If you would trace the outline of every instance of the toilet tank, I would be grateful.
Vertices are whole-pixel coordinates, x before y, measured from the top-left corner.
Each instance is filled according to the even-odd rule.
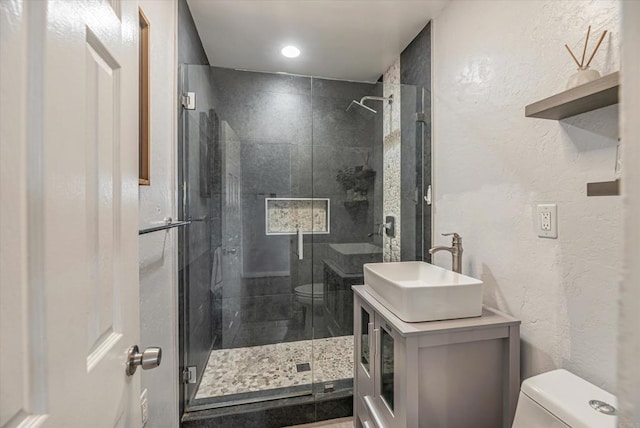
[[[512,428],[616,428],[617,417],[600,412],[590,405],[590,401],[597,400],[615,407],[617,405],[616,398],[611,394],[565,370],[559,369],[529,378],[523,382]]]

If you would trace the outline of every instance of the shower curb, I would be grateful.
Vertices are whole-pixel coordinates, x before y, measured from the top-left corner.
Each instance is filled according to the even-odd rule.
[[[237,428],[241,427],[264,428],[279,428],[287,426],[310,423],[346,417],[353,415],[353,394],[351,390],[327,394],[282,399],[264,402],[233,406],[222,408],[189,412],[183,415],[181,428]]]

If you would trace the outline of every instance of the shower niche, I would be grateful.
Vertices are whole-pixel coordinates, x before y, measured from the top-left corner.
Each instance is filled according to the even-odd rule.
[[[326,198],[265,198],[265,227],[267,235],[291,235],[299,233],[303,234],[316,233],[330,233],[330,199]]]

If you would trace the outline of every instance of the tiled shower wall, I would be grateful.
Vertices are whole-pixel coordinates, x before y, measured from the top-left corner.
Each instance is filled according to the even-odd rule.
[[[426,196],[427,188],[431,183],[431,38],[431,23],[428,23],[400,55],[400,82],[404,85],[411,85],[416,88],[403,87],[403,97],[415,95],[415,105],[405,100],[402,107],[401,127],[402,141],[409,141],[415,139],[415,144],[404,144],[401,149],[401,180],[402,184],[401,207],[402,236],[401,255],[403,260],[431,260],[428,251],[432,241],[431,232],[431,208],[420,196],[419,188]],[[418,121],[413,112],[423,112],[422,120]],[[415,111],[411,110],[415,106]]]
[[[207,56],[196,28],[188,5],[186,0],[178,0],[178,64],[197,64],[208,65],[209,63]]]
[[[380,85],[234,70],[211,67],[214,90],[220,100],[217,110],[222,120],[226,120],[241,140],[243,233],[244,245],[243,263],[245,276],[280,275],[298,276],[297,286],[309,282],[322,280],[322,257],[313,257],[320,260],[320,266],[311,266],[311,236],[305,236],[305,254],[310,255],[303,262],[290,263],[290,246],[295,243],[287,236],[265,236],[264,198],[269,197],[304,197],[331,198],[330,235],[314,235],[313,250],[317,253],[323,251],[323,245],[333,242],[364,242],[372,240],[367,235],[375,230],[373,214],[376,198],[375,190],[370,188],[368,205],[354,209],[345,206],[345,192],[335,178],[339,169],[363,165],[368,154],[373,171],[382,177],[382,165],[374,165],[375,151],[379,149],[380,131],[376,118],[364,118],[354,111],[346,111],[351,101],[366,95],[381,95]]]
[[[365,166],[367,157],[377,179],[382,176],[381,113],[372,118],[363,117],[356,111],[345,111],[352,101],[366,95],[382,95],[382,85],[328,80],[296,76],[234,70],[210,67],[211,81],[217,103],[215,108],[218,115],[237,135],[240,144],[242,235],[242,280],[238,283],[231,283],[228,274],[223,281],[222,311],[236,316],[233,326],[237,333],[223,328],[223,347],[248,346],[311,338],[296,323],[297,317],[293,289],[299,285],[323,281],[323,260],[328,257],[330,243],[361,243],[374,241],[368,234],[374,231],[374,212],[382,189],[370,189],[367,202],[354,207],[346,203],[345,191],[337,180],[338,171],[347,167]],[[265,225],[265,198],[307,198],[311,197],[331,199],[330,234],[304,235],[304,261],[297,260],[295,236],[266,235]]]
[[[431,209],[423,199],[431,182],[431,37],[431,27],[429,22],[394,62],[383,75],[384,97],[393,96],[393,103],[384,105],[384,155],[383,216],[395,216],[396,226],[395,238],[384,237],[384,253],[386,261],[415,260],[431,260],[427,251],[431,243]],[[416,113],[423,113],[421,120],[417,118]]]
[[[302,284],[314,281],[322,281],[324,269],[323,260],[329,258],[329,243],[353,243],[374,242],[375,237],[367,237],[376,230],[374,218],[378,213],[374,209],[381,200],[381,188],[371,187],[368,192],[368,202],[361,204],[349,205],[345,191],[337,180],[338,171],[347,167],[363,166],[368,158],[369,165],[376,174],[375,181],[382,177],[382,148],[381,144],[382,126],[381,113],[371,117],[363,116],[356,110],[346,111],[352,100],[359,100],[365,95],[382,96],[382,85],[321,79],[313,78],[313,154],[312,160],[313,168],[313,197],[326,197],[331,199],[331,235],[314,235],[313,240],[313,267],[310,258],[300,265],[301,270],[298,279]],[[311,254],[311,245],[307,244],[304,249],[307,254]]]

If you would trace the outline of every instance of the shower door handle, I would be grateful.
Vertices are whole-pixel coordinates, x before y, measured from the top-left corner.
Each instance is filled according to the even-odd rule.
[[[299,260],[303,260],[303,234],[299,227],[298,229],[297,227],[297,252],[298,258]]]

